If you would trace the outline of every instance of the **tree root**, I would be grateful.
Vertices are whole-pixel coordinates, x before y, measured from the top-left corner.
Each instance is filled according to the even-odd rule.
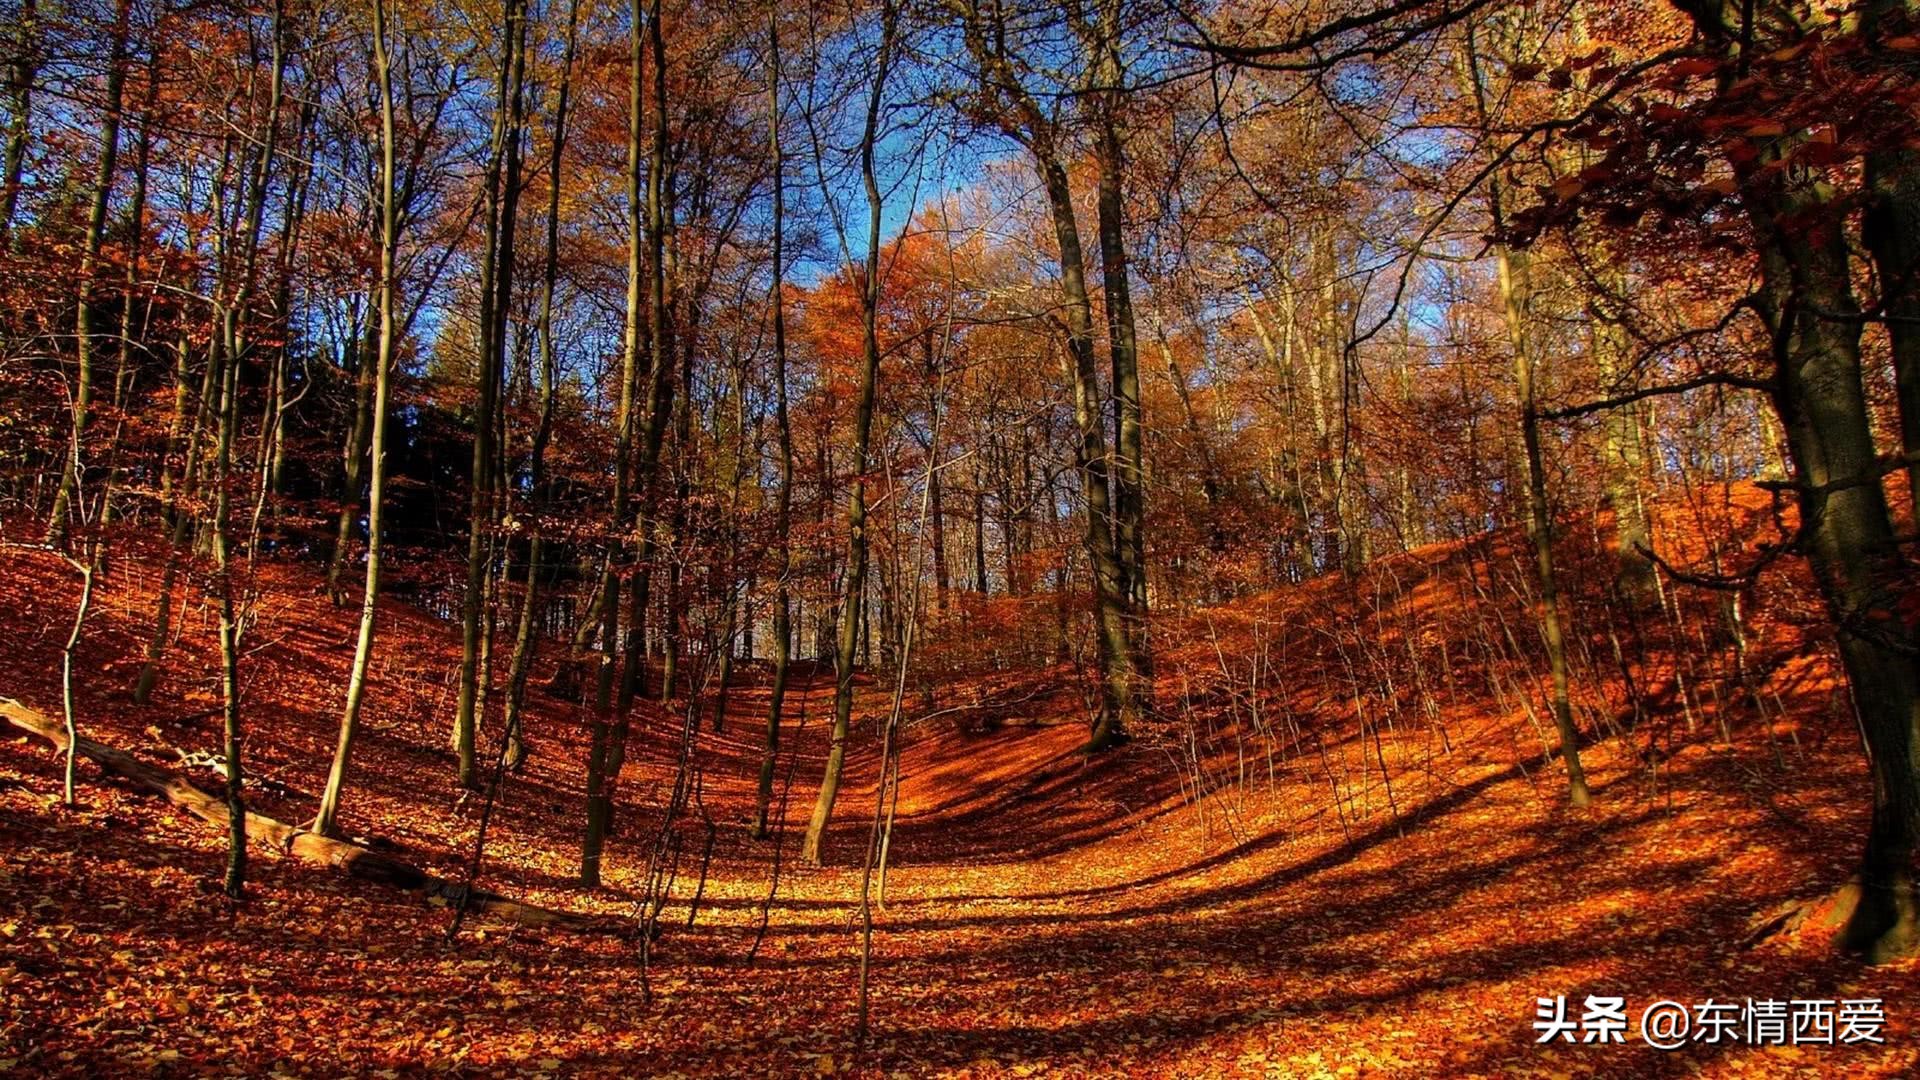
[[[1789,936],[1812,935],[1831,942],[1838,950],[1857,955],[1870,964],[1884,963],[1913,954],[1916,944],[1914,900],[1911,883],[1901,882],[1890,888],[1868,890],[1857,876],[1832,891],[1810,899],[1790,900],[1753,919],[1742,945],[1751,948],[1769,940]]]
[[[465,899],[466,911],[486,914],[521,925],[585,933],[622,933],[628,928],[622,921],[561,911],[516,901],[480,889],[469,892],[462,884],[439,878],[403,860],[348,842],[313,833],[249,810],[247,817],[248,840],[304,862],[342,872],[353,879],[380,884],[422,897],[430,903],[451,906]],[[230,818],[224,800],[207,793],[172,771],[140,761],[123,751],[80,737],[75,742],[77,753],[147,794],[156,796],[225,832]],[[67,742],[63,724],[15,700],[0,697],[0,720],[27,734],[38,737],[64,754]]]
[[[1831,933],[1838,930],[1857,899],[1857,887],[1850,884],[1837,891],[1808,899],[1793,899],[1785,901],[1751,919],[1740,945],[1744,948],[1753,948],[1773,939],[1798,935],[1802,930]]]

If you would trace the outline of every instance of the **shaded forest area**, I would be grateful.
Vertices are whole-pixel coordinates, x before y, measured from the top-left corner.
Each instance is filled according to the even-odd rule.
[[[1906,0],[1819,3],[1545,0],[695,3],[7,0],[0,11],[0,1068],[28,1075],[1912,1075],[1920,804],[1920,6]],[[1657,1001],[1876,1003],[1878,1038],[1695,1038],[1662,1050],[1639,1010]],[[1541,1038],[1543,1008],[1623,996],[1631,1022],[1617,1043]]]

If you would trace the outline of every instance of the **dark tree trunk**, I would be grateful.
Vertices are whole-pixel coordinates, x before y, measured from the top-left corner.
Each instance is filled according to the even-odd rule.
[[[76,306],[75,345],[77,362],[76,385],[72,401],[70,440],[48,520],[46,542],[50,545],[64,547],[70,528],[70,507],[83,481],[86,433],[91,411],[95,349],[93,278],[99,262],[116,166],[129,28],[130,0],[118,0],[115,9],[114,35],[108,65],[99,141],[99,155],[77,273],[79,294]]]
[[[1799,512],[1808,534],[1808,556],[1831,619],[1871,760],[1872,818],[1859,870],[1860,895],[1843,934],[1843,943],[1877,961],[1910,953],[1919,945],[1912,867],[1920,811],[1920,676],[1914,657],[1920,650],[1920,636],[1893,611],[1905,572],[1881,483],[1861,374],[1856,301],[1852,289],[1840,212],[1811,187],[1791,186],[1775,177],[1751,181],[1764,189],[1750,200],[1750,213],[1761,248],[1763,302],[1776,336],[1778,404],[1800,492]]]
[[[462,659],[452,740],[460,786],[474,791],[480,787],[475,751],[476,706],[482,699],[483,609],[488,588],[492,533],[495,519],[496,414],[505,370],[507,314],[511,299],[521,155],[525,20],[522,0],[505,0],[503,8],[504,46],[497,78],[492,141],[485,177],[486,221],[483,233],[480,274],[479,354],[475,365],[476,400],[470,480],[466,587],[462,605]]]
[[[1907,456],[1909,504],[1914,522],[1920,522],[1920,150],[1890,142],[1865,157],[1865,176],[1869,198],[1861,232],[1876,268],[1892,356],[1899,407],[1902,452]],[[1885,39],[1920,31],[1920,6],[1909,0],[1873,0],[1863,13],[1863,30],[1877,53],[1888,54]],[[1901,115],[1895,122],[1911,124],[1911,115]],[[1889,101],[1889,108],[1901,108]]]
[[[545,554],[543,514],[549,497],[545,461],[553,426],[560,361],[553,331],[553,310],[558,271],[561,176],[567,138],[572,72],[576,54],[579,0],[569,0],[564,52],[557,84],[552,141],[548,159],[549,188],[546,209],[545,249],[537,323],[540,353],[540,411],[529,454],[531,527],[522,601],[509,668],[504,737],[509,740],[508,765],[517,771],[526,757],[522,714],[527,678],[538,642],[535,626]]]
[[[1010,60],[991,43],[1003,37],[1002,13],[969,5],[963,8],[965,41],[985,83],[1011,101],[1002,124],[1008,134],[1026,146],[1048,202],[1058,248],[1067,338],[1066,375],[1072,390],[1074,420],[1079,431],[1074,453],[1085,503],[1084,540],[1092,573],[1096,638],[1102,671],[1100,704],[1090,724],[1089,751],[1104,750],[1125,740],[1137,717],[1140,690],[1135,647],[1128,628],[1129,592],[1125,561],[1116,546],[1114,484],[1104,429],[1103,405],[1096,371],[1092,306],[1085,274],[1085,258],[1068,174],[1056,124],[1023,85]],[[1124,257],[1115,260],[1114,269],[1124,271]]]
[[[848,545],[835,657],[836,689],[828,759],[801,851],[803,862],[821,866],[831,813],[840,785],[850,727],[856,657],[864,599],[868,554],[866,484],[870,439],[881,356],[877,330],[877,313],[880,289],[880,240],[882,199],[874,163],[881,107],[897,29],[898,11],[892,0],[882,0],[882,30],[861,146],[862,174],[868,202],[868,234],[862,298],[863,363],[856,406],[852,470],[847,503]]]
[[[1144,467],[1137,335],[1129,281],[1129,265],[1124,233],[1123,155],[1116,113],[1123,95],[1124,74],[1118,66],[1119,5],[1117,0],[1104,0],[1097,30],[1085,44],[1104,90],[1096,105],[1097,214],[1111,367],[1116,459],[1114,482],[1114,547],[1136,666],[1145,671],[1147,599],[1144,512]]]
[[[625,544],[619,539],[627,525],[634,396],[640,347],[643,252],[647,234],[643,215],[647,205],[642,199],[644,64],[643,34],[647,19],[638,0],[630,5],[629,52],[630,63],[627,190],[629,238],[625,336],[615,440],[610,549],[602,571],[600,590],[600,655],[594,690],[586,780],[586,826],[583,841],[580,877],[583,887],[594,888],[600,884],[602,855],[611,820],[615,722],[611,715],[616,659],[620,654],[620,568]],[[637,625],[628,633],[638,635]]]
[[[38,0],[24,0],[18,21],[11,30],[11,61],[8,71],[8,83],[10,120],[4,157],[0,162],[0,244],[13,245],[12,229],[17,212],[26,148],[31,137],[32,93],[38,72]]]
[[[769,69],[768,82],[769,167],[772,179],[771,309],[776,419],[780,459],[776,506],[776,531],[779,548],[779,573],[772,612],[773,666],[766,726],[765,747],[759,770],[753,834],[756,839],[767,838],[780,738],[780,729],[791,656],[791,580],[795,569],[790,537],[793,470],[794,464],[787,381],[787,357],[784,309],[784,163],[781,140],[781,64],[778,5],[768,6]]]
[[[982,596],[989,592],[989,582],[987,570],[987,546],[984,477],[980,477],[972,494],[973,512],[973,591]]]

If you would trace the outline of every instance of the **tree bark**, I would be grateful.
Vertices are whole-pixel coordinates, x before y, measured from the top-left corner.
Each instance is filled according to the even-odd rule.
[[[341,582],[353,540],[353,525],[359,511],[373,424],[373,404],[376,376],[373,358],[368,355],[367,339],[356,319],[349,347],[353,353],[355,383],[352,418],[342,453],[342,477],[334,543],[327,574],[327,592],[335,607],[345,606],[347,596]]]
[[[523,594],[509,668],[504,737],[510,740],[508,766],[518,771],[526,756],[522,712],[528,675],[539,640],[535,628],[545,552],[543,516],[548,498],[545,458],[552,432],[559,372],[558,351],[553,332],[553,312],[558,270],[559,218],[562,174],[571,98],[571,76],[576,55],[579,0],[569,0],[565,44],[557,88],[552,143],[548,159],[549,189],[546,210],[545,250],[537,324],[540,347],[540,411],[530,450],[530,534]]]
[[[596,888],[601,882],[601,862],[612,811],[610,776],[614,725],[611,711],[616,659],[620,654],[620,569],[616,564],[623,560],[628,511],[633,412],[641,328],[642,252],[647,240],[642,204],[644,27],[647,20],[639,0],[634,0],[629,9],[629,54],[630,62],[627,187],[629,239],[624,347],[616,427],[610,551],[603,568],[601,587],[601,652],[594,694],[586,785],[586,828],[583,840],[580,879],[583,887]],[[640,626],[630,626],[629,635],[639,635]]]
[[[882,0],[882,27],[861,145],[861,169],[868,202],[868,233],[862,297],[862,365],[853,436],[853,458],[847,505],[848,541],[835,655],[836,689],[828,759],[800,854],[804,862],[822,866],[829,821],[841,781],[850,727],[854,679],[868,557],[866,486],[870,439],[881,355],[877,332],[877,312],[880,290],[880,239],[882,200],[875,167],[875,149],[879,133],[881,108],[897,30],[898,12],[892,0]]]
[[[1093,357],[1091,318],[1078,232],[1066,170],[1049,151],[1037,155],[1061,253],[1062,283],[1067,299],[1069,336],[1068,349],[1074,413],[1080,436],[1076,449],[1085,502],[1085,543],[1094,578],[1096,633],[1103,668],[1102,706],[1092,722],[1088,750],[1102,750],[1124,739],[1135,720],[1134,656],[1126,618],[1126,584],[1110,526],[1113,512]]]
[[[70,442],[48,520],[46,542],[51,546],[64,547],[70,531],[70,506],[83,480],[85,441],[93,397],[94,333],[93,277],[99,262],[116,166],[129,28],[130,0],[117,0],[111,53],[108,64],[99,140],[99,155],[77,273],[79,297],[76,306],[75,342],[77,363],[75,392],[72,400]]]
[[[784,162],[781,139],[781,61],[778,4],[769,4],[767,19],[769,50],[768,93],[769,159],[772,187],[771,283],[769,297],[771,308],[776,421],[779,450],[779,474],[776,498],[776,529],[779,565],[772,615],[773,659],[764,751],[759,769],[753,835],[758,840],[768,837],[783,708],[791,657],[791,582],[795,569],[790,533],[794,458],[787,381],[787,352],[784,304]]]
[[[1920,454],[1920,152],[1890,140],[1866,156],[1864,172],[1869,197],[1860,232],[1876,268],[1892,357],[1899,408],[1901,447],[1907,458],[1909,507],[1914,521],[1920,522]],[[1920,30],[1920,7],[1911,0],[1874,0],[1862,13],[1862,30],[1876,52],[1886,54],[1886,39]]]
[[[1835,628],[1840,653],[1869,754],[1872,780],[1872,817],[1858,873],[1860,895],[1842,933],[1842,944],[1877,961],[1911,953],[1920,944],[1912,866],[1920,811],[1920,672],[1915,669],[1920,637],[1894,610],[1905,571],[1883,488],[1876,479],[1877,461],[1862,377],[1856,311],[1840,211],[1823,185],[1748,174],[1748,212],[1761,250],[1762,304],[1775,334],[1779,409],[1794,470],[1808,558]],[[1757,164],[1782,151],[1769,146]]]
[[[385,488],[385,457],[392,370],[396,347],[396,315],[398,220],[396,173],[396,130],[386,0],[375,0],[373,7],[373,63],[381,116],[379,189],[380,247],[377,297],[379,325],[369,448],[371,475],[368,515],[367,561],[357,639],[335,752],[313,829],[317,834],[333,835],[366,687],[376,629]]]
[[[24,0],[19,20],[12,30],[12,61],[9,67],[10,120],[4,156],[0,161],[0,243],[17,250],[12,230],[17,212],[26,148],[31,137],[33,85],[38,73],[38,0]]]
[[[1124,94],[1124,72],[1119,64],[1120,0],[1099,0],[1099,16],[1082,45],[1091,63],[1095,91],[1095,152],[1098,174],[1096,208],[1111,366],[1116,462],[1113,472],[1114,506],[1114,549],[1134,666],[1142,676],[1149,669],[1146,632],[1147,604],[1144,509],[1145,468],[1142,434],[1137,329],[1131,297],[1128,259],[1124,231],[1123,152],[1118,129],[1118,113]]]
[[[481,698],[482,611],[487,588],[491,530],[495,527],[494,429],[505,368],[507,313],[511,296],[520,166],[524,63],[525,14],[523,0],[503,0],[503,37],[505,44],[496,83],[495,118],[485,180],[487,209],[480,274],[480,345],[476,365],[476,399],[470,491],[467,579],[462,608],[462,657],[452,742],[456,757],[458,783],[471,791],[480,788],[475,759],[476,704]]]
[[[998,8],[988,15],[970,0],[953,0],[968,51],[978,67],[983,91],[1011,102],[1000,122],[1003,131],[1026,147],[1048,202],[1058,248],[1067,335],[1066,375],[1072,391],[1074,419],[1079,432],[1074,454],[1086,505],[1083,536],[1092,574],[1096,638],[1102,669],[1100,702],[1091,721],[1087,752],[1098,752],[1123,742],[1137,719],[1140,688],[1135,653],[1127,625],[1128,589],[1122,558],[1117,549],[1112,481],[1094,353],[1092,310],[1080,232],[1056,124],[1023,85],[1001,47],[1005,30]]]
[[[1521,413],[1521,431],[1525,461],[1528,517],[1527,532],[1534,551],[1543,637],[1546,644],[1552,690],[1551,709],[1568,776],[1569,800],[1574,807],[1585,807],[1592,801],[1579,755],[1579,737],[1570,708],[1569,673],[1553,549],[1553,523],[1547,491],[1534,388],[1536,362],[1530,329],[1530,295],[1527,254],[1502,247],[1496,249],[1500,287],[1514,356],[1516,392]],[[1494,217],[1499,220],[1497,188],[1489,197],[1495,204]]]
[[[237,899],[243,895],[246,867],[246,813],[243,800],[242,727],[239,677],[239,630],[236,614],[230,544],[232,456],[239,409],[239,358],[227,355],[218,412],[219,431],[214,449],[212,542],[215,559],[224,743],[226,808],[229,827],[229,847],[224,889],[228,896]]]
[[[1503,244],[1495,246],[1498,282],[1513,359],[1521,429],[1526,488],[1527,534],[1534,551],[1542,633],[1547,650],[1551,685],[1551,710],[1568,776],[1568,800],[1576,809],[1590,805],[1591,798],[1579,754],[1579,737],[1570,706],[1569,675],[1553,546],[1553,521],[1547,492],[1534,381],[1538,364],[1533,334],[1529,253]],[[1474,34],[1469,29],[1463,77],[1485,124],[1490,117]],[[1492,180],[1487,191],[1488,212],[1496,234],[1505,226],[1504,186],[1500,180]]]

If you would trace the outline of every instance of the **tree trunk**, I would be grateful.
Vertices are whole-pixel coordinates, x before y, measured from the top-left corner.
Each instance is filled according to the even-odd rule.
[[[601,586],[601,651],[594,695],[586,786],[586,825],[579,878],[583,887],[596,888],[601,882],[601,861],[612,812],[609,761],[614,733],[611,710],[615,659],[619,654],[620,584],[618,563],[625,546],[621,536],[627,527],[634,394],[640,345],[642,254],[646,238],[642,204],[643,30],[646,21],[639,0],[630,5],[629,51],[630,63],[627,188],[629,239],[625,330],[620,392],[616,423],[611,550],[603,568]],[[638,625],[628,631],[638,635]]]
[[[951,583],[948,561],[944,510],[942,470],[935,467],[928,475],[929,523],[935,594],[935,610],[944,615],[948,609]],[[929,330],[924,345],[925,368],[930,388],[939,386],[939,377],[931,329]],[[929,416],[937,415],[938,401],[929,399]]]
[[[545,554],[543,516],[548,498],[545,459],[552,432],[559,372],[558,352],[553,333],[553,308],[557,280],[561,183],[571,94],[571,74],[576,54],[579,0],[569,0],[564,52],[558,81],[551,150],[548,159],[549,188],[546,215],[545,250],[537,324],[540,347],[540,413],[530,450],[530,502],[528,516],[531,522],[523,596],[509,668],[504,737],[510,740],[508,766],[518,771],[526,756],[522,714],[527,678],[539,640],[534,625],[539,603],[539,588]]]
[[[673,258],[670,239],[675,219],[667,105],[667,54],[661,5],[655,0],[648,24],[648,45],[652,61],[653,121],[647,187],[647,228],[649,267],[646,333],[651,355],[643,413],[646,418],[636,475],[645,508],[639,517],[640,545],[624,661],[621,694],[607,760],[609,825],[611,821],[611,794],[623,770],[631,713],[629,706],[644,682],[647,665],[644,630],[654,558],[659,548],[655,530],[663,526],[652,514],[661,453],[675,401],[674,367],[675,341],[670,281]],[[661,636],[664,642],[679,631],[673,620],[678,604],[678,560],[670,567],[667,613]],[[675,675],[672,663],[663,663],[661,702],[670,701]],[[684,498],[675,505],[676,520],[684,511]]]
[[[97,574],[97,563],[70,558],[71,564],[82,574],[82,592],[76,607],[71,631],[62,649],[61,677],[64,730],[66,741],[62,781],[63,805],[69,809],[76,808],[77,757],[76,752],[78,743],[77,718],[73,679],[74,659],[91,609]]]
[[[323,835],[333,835],[347,774],[350,752],[360,716],[375,635],[382,540],[381,531],[385,490],[385,457],[392,370],[397,343],[396,313],[398,221],[396,170],[396,127],[390,56],[387,41],[387,0],[375,0],[373,7],[373,62],[381,116],[379,190],[380,238],[378,305],[378,338],[371,423],[367,559],[357,640],[337,743],[313,831]]]
[[[979,68],[983,84],[1009,101],[1001,122],[1004,130],[1027,149],[1049,205],[1057,243],[1067,336],[1066,375],[1072,390],[1074,420],[1079,431],[1074,453],[1085,501],[1084,541],[1092,573],[1096,638],[1102,670],[1100,703],[1091,722],[1087,751],[1099,751],[1124,741],[1137,716],[1140,691],[1136,652],[1128,625],[1130,586],[1124,557],[1118,549],[1112,472],[1104,430],[1103,405],[1095,366],[1092,307],[1085,274],[1085,258],[1058,124],[1031,94],[998,43],[1004,39],[1003,13],[997,8],[985,13],[976,3],[960,7],[966,48]],[[1102,228],[1118,243],[1117,145],[1108,137],[1104,151],[1102,188],[1113,187],[1103,198]],[[1109,272],[1125,276],[1123,247],[1106,261]],[[1099,41],[1087,46],[1101,52]]]
[[[1062,285],[1067,297],[1069,371],[1075,420],[1080,431],[1075,453],[1085,500],[1085,542],[1094,584],[1096,633],[1103,673],[1101,707],[1090,725],[1089,750],[1101,750],[1122,741],[1134,723],[1136,702],[1132,645],[1127,629],[1124,573],[1114,546],[1107,455],[1098,400],[1098,386],[1093,364],[1092,327],[1078,232],[1066,170],[1050,153],[1040,156],[1039,165],[1051,208],[1056,237],[1061,251]]]
[[[355,387],[352,420],[342,452],[343,469],[334,545],[327,573],[327,592],[335,607],[345,606],[346,596],[341,580],[353,542],[353,526],[361,504],[364,475],[373,424],[373,399],[377,380],[373,358],[368,355],[366,338],[356,320],[349,348],[353,350]]]
[[[722,583],[713,592],[724,599],[726,614],[725,628],[719,644],[721,652],[717,673],[712,727],[715,732],[723,731],[733,668],[735,640],[741,624],[742,606],[752,591],[736,592],[733,586],[740,581],[741,515],[741,491],[745,470],[744,460],[748,451],[747,418],[748,373],[742,366],[734,372],[731,394],[734,411],[733,445],[729,467],[729,501],[726,525],[726,553],[721,567]],[[749,605],[746,612],[746,623],[751,624],[752,612]]]
[[[475,757],[476,702],[480,700],[481,617],[488,578],[489,537],[494,524],[495,414],[505,369],[507,314],[510,305],[520,168],[520,141],[525,20],[522,0],[505,0],[503,13],[504,47],[497,79],[492,144],[485,177],[487,212],[480,271],[480,345],[477,359],[466,588],[462,606],[462,659],[452,742],[456,756],[458,783],[471,791],[479,788]]]
[[[1123,154],[1116,115],[1123,95],[1124,73],[1119,66],[1120,6],[1118,0],[1101,0],[1098,27],[1083,44],[1093,64],[1096,85],[1102,90],[1096,101],[1097,229],[1103,275],[1103,293],[1111,359],[1116,465],[1113,471],[1113,544],[1133,664],[1139,677],[1149,670],[1146,633],[1147,605],[1144,510],[1144,465],[1137,337],[1124,232]],[[1145,688],[1136,684],[1131,691],[1137,695]]]
[[[64,547],[70,530],[70,506],[83,480],[85,441],[93,393],[94,329],[93,277],[99,262],[116,166],[129,28],[130,0],[117,0],[111,53],[108,65],[99,140],[99,158],[77,272],[79,297],[76,306],[75,343],[77,364],[75,392],[72,400],[70,442],[48,520],[46,541],[50,546]]]
[[[1553,522],[1547,493],[1534,386],[1537,362],[1533,336],[1529,253],[1503,245],[1495,245],[1499,289],[1513,355],[1525,473],[1528,536],[1534,550],[1543,638],[1547,649],[1552,692],[1551,709],[1568,775],[1570,804],[1577,808],[1588,806],[1591,800],[1579,754],[1578,735],[1570,707],[1568,668],[1553,551]],[[1485,123],[1489,115],[1474,37],[1469,34],[1462,75]],[[1500,180],[1489,181],[1487,197],[1489,215],[1496,234],[1505,224],[1504,190]]]
[[[1553,522],[1547,493],[1534,388],[1536,362],[1530,332],[1530,295],[1527,254],[1502,247],[1497,250],[1500,288],[1514,356],[1516,391],[1521,412],[1521,432],[1525,460],[1528,515],[1527,532],[1534,549],[1542,630],[1547,650],[1552,691],[1551,709],[1568,775],[1570,804],[1585,808],[1591,800],[1579,754],[1579,738],[1570,707],[1568,667],[1553,550]]]
[[[773,666],[766,726],[765,748],[759,768],[753,835],[757,840],[767,838],[780,738],[780,728],[791,654],[791,580],[795,570],[790,532],[794,457],[788,399],[786,332],[784,313],[784,164],[781,140],[781,64],[778,4],[769,5],[767,20],[769,47],[768,95],[769,165],[772,181],[771,304],[776,421],[780,456],[775,525],[779,555],[779,572],[772,615]]]
[[[10,122],[4,156],[0,161],[0,243],[12,247],[14,243],[12,229],[17,212],[27,144],[31,136],[32,90],[38,71],[38,0],[24,0],[18,21],[12,29],[12,59],[8,73]]]
[[[223,386],[218,413],[220,426],[214,452],[214,498],[212,532],[219,609],[218,632],[221,666],[226,805],[229,828],[229,847],[224,889],[228,896],[237,899],[243,895],[246,866],[246,813],[243,799],[242,732],[238,670],[239,647],[230,546],[231,463],[239,405],[239,358],[229,355],[221,381]]]
[[[1912,953],[1920,943],[1912,867],[1920,807],[1920,670],[1915,670],[1920,636],[1895,610],[1906,571],[1882,485],[1861,371],[1859,330],[1843,226],[1845,212],[1822,186],[1749,170],[1741,176],[1761,258],[1761,303],[1776,339],[1777,401],[1792,461],[1809,561],[1831,618],[1869,756],[1872,781],[1872,816],[1858,875],[1860,894],[1842,933],[1842,944],[1877,961]],[[1762,143],[1756,169],[1792,149]]]
[[[850,727],[856,657],[864,596],[868,549],[865,491],[870,439],[881,355],[877,331],[877,312],[880,289],[880,234],[883,204],[875,167],[875,150],[879,132],[881,108],[899,15],[892,0],[882,0],[882,27],[861,147],[861,166],[868,204],[868,233],[862,300],[863,363],[856,407],[851,478],[847,505],[848,543],[835,656],[836,688],[828,758],[800,855],[809,864],[821,866],[831,812],[840,785]]]
[[[646,331],[650,356],[642,414],[646,425],[642,434],[636,482],[647,507],[639,523],[640,544],[631,609],[631,624],[625,652],[621,707],[610,757],[610,774],[617,780],[623,766],[628,719],[627,707],[645,688],[648,666],[645,627],[650,605],[655,558],[662,549],[659,533],[668,527],[652,517],[661,453],[675,407],[673,372],[676,345],[670,287],[671,233],[675,222],[666,90],[666,47],[660,5],[655,2],[647,35],[651,52],[654,111],[647,182],[646,229],[648,260]],[[673,618],[677,603],[677,569],[669,569],[666,609],[659,635],[663,647],[675,644]],[[663,660],[659,701],[670,703],[678,658],[670,652]]]
[[[1860,231],[1876,267],[1893,363],[1899,408],[1901,447],[1907,458],[1908,494],[1912,520],[1920,524],[1920,151],[1890,141],[1865,157],[1865,177],[1870,201]],[[1884,41],[1901,34],[1912,36],[1920,27],[1920,7],[1911,0],[1873,0],[1862,14],[1862,29],[1877,53],[1888,53]]]

